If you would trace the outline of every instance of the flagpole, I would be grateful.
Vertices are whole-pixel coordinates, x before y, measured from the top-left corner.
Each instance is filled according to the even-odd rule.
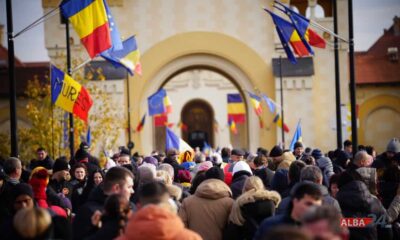
[[[339,52],[338,39],[335,35],[334,38],[334,48],[335,70],[335,84],[336,106],[336,120],[337,142],[337,148],[340,149],[342,148],[342,126],[341,105],[341,101],[340,80],[339,57]],[[337,7],[337,3],[336,0],[332,0],[333,10],[334,30],[335,34],[338,33]]]
[[[129,78],[128,71],[126,71],[127,90],[127,104],[128,120],[128,141],[130,144],[131,140],[131,123],[130,112],[131,114],[130,105],[130,99],[129,82]]]
[[[11,156],[18,157],[19,153],[18,148],[17,123],[16,104],[16,90],[15,67],[15,60],[14,47],[13,28],[12,5],[12,0],[6,0],[7,26],[8,51],[8,67],[9,89],[10,113],[10,122],[11,144]]]
[[[75,72],[87,64],[93,59],[89,58],[87,59],[73,69],[72,68],[71,73],[68,74],[71,74]]]
[[[54,16],[60,12],[55,10],[59,10],[59,7],[58,7],[51,10],[45,14],[41,17],[36,20],[20,31],[14,35],[14,38],[16,38],[20,35],[29,30],[37,26],[45,21],[50,18]]]
[[[71,69],[71,61],[70,42],[70,36],[69,25],[69,21],[67,18],[65,22],[66,26],[65,28],[66,30],[66,47],[67,55],[66,53],[67,61],[67,72],[70,77],[72,72]],[[73,114],[71,113],[69,113],[69,121],[70,129],[69,133],[70,153],[70,158],[72,159],[74,155],[75,151],[74,150],[74,121]]]
[[[282,140],[282,145],[284,149],[285,147],[285,140],[284,123],[284,118],[283,101],[283,86],[282,69],[282,57],[280,54],[279,59],[279,68],[280,86],[280,91],[281,109],[281,118],[282,124],[281,128]]]
[[[350,73],[350,90],[351,112],[351,117],[352,139],[352,144],[355,150],[358,146],[357,124],[356,107],[356,94],[355,73],[354,50],[354,42],[353,21],[353,7],[352,0],[348,0],[348,4],[349,38],[350,41],[349,46],[349,59],[350,69],[349,67]]]

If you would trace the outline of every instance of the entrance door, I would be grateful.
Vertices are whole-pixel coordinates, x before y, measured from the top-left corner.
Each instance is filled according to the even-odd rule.
[[[181,117],[182,123],[188,127],[182,129],[182,136],[185,141],[194,148],[197,147],[203,148],[205,142],[209,144],[210,146],[214,146],[213,121],[214,117],[213,111],[210,105],[206,102],[202,100],[192,100],[186,104],[183,108],[181,113]]]

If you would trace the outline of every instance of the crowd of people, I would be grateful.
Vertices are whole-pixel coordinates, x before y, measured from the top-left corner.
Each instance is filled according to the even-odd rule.
[[[353,148],[351,141],[344,141],[344,148],[324,153],[318,148],[304,148],[301,142],[296,143],[293,151],[283,149],[278,145],[269,150],[259,147],[255,153],[237,149],[225,148],[202,152],[197,148],[193,151],[180,152],[176,149],[169,149],[165,152],[153,151],[149,156],[131,155],[128,149],[122,148],[104,162],[92,155],[87,144],[83,142],[72,158],[61,157],[53,161],[44,148],[37,149],[37,158],[27,162],[14,157],[0,161],[0,217],[1,239],[159,239],[203,239],[208,240],[231,239],[313,239],[317,240],[348,239],[400,239],[400,143],[398,139],[390,139],[385,152],[378,155],[372,146],[358,146]]]

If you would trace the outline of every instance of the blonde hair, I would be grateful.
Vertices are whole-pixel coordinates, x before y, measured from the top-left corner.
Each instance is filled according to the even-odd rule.
[[[259,177],[255,176],[250,176],[252,177],[248,177],[245,182],[243,188],[242,193],[244,193],[248,191],[253,189],[257,191],[258,190],[265,190],[265,189],[264,185],[262,181]]]
[[[163,182],[166,185],[172,185],[173,181],[170,175],[167,171],[163,170],[157,170],[156,175],[156,180]]]
[[[18,211],[13,220],[13,224],[15,229],[19,236],[31,239],[38,238],[46,232],[50,226],[52,221],[50,215],[46,209],[40,208],[33,208],[31,209],[22,209]]]

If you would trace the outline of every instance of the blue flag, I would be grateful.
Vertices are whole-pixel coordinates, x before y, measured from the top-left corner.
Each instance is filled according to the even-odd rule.
[[[87,132],[86,139],[87,144],[90,146],[91,144],[91,130],[89,125]]]
[[[289,148],[292,151],[294,151],[294,146],[296,142],[301,142],[302,140],[302,132],[300,122],[300,120],[298,124],[292,140]]]
[[[286,53],[289,60],[293,63],[297,63],[297,60],[289,46],[290,39],[294,28],[291,23],[280,17],[267,9],[263,9],[270,14],[272,18],[275,25],[276,29],[277,32],[282,45]]]
[[[178,136],[177,136],[168,128],[166,128],[166,150],[173,148],[174,148],[179,150],[180,144],[179,145],[180,140]]]
[[[264,94],[263,93],[262,97],[268,106],[269,109],[271,113],[275,113],[276,107],[274,103]]]
[[[133,75],[136,68],[139,63],[140,54],[139,53],[135,36],[131,36],[131,37],[125,40],[122,44],[123,47],[120,49],[114,49],[112,48],[108,50],[101,53],[101,56],[106,60],[110,62],[113,66],[117,68],[122,67],[126,68],[130,75]]]
[[[106,1],[104,0],[104,4],[108,20],[109,27],[110,31],[111,43],[112,44],[111,49],[114,50],[121,50],[123,47],[119,31],[112,15],[109,7]]]
[[[280,6],[284,7],[284,10],[280,8],[275,6],[275,8],[286,13],[289,17],[294,27],[298,33],[300,38],[304,45],[311,54],[313,55],[314,53],[310,45],[306,39],[305,38],[308,28],[309,24],[309,20],[307,19],[303,16],[295,12],[286,6],[278,2],[277,2]]]
[[[161,89],[149,97],[148,98],[148,111],[150,116],[151,116],[164,113],[166,112],[166,108],[164,103],[164,99],[166,96],[166,91],[163,89]]]

